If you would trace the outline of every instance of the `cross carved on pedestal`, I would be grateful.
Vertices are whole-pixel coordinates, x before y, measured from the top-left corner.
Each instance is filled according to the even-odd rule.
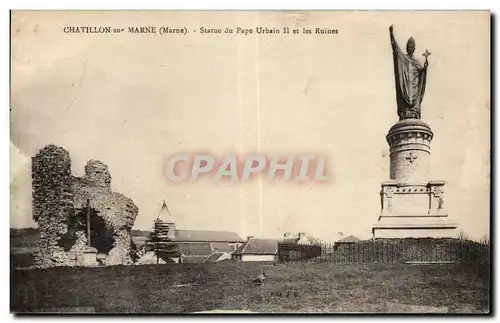
[[[412,163],[419,157],[412,152],[410,152],[408,156],[406,157],[407,161],[408,159],[410,163]]]

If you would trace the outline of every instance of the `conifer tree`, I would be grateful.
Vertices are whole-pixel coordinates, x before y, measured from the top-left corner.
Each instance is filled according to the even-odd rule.
[[[157,265],[160,258],[165,260],[179,256],[178,248],[177,244],[170,239],[168,235],[170,230],[169,224],[164,222],[159,219],[156,219],[153,226],[153,230],[150,234],[148,244],[150,250],[154,251],[157,257]]]

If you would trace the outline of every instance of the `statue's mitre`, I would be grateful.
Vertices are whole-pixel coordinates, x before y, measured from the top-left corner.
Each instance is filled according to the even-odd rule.
[[[415,47],[415,41],[413,37],[410,37],[407,42],[407,46],[411,46],[410,45],[414,47]]]

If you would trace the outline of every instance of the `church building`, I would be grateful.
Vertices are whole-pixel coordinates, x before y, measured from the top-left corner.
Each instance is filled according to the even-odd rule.
[[[196,263],[217,262],[231,259],[231,254],[241,246],[245,241],[236,232],[226,231],[196,230],[178,229],[174,219],[165,201],[164,200],[159,211],[157,218],[167,225],[170,229],[168,235],[169,238],[176,243],[180,254],[179,259],[179,263]],[[134,238],[139,245],[144,236]]]

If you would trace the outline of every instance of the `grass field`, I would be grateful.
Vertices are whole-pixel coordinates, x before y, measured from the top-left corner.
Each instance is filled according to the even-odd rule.
[[[11,311],[18,312],[69,307],[93,307],[97,313],[181,313],[212,310],[244,310],[258,312],[397,312],[402,304],[423,306],[444,307],[447,312],[487,312],[489,307],[489,281],[488,268],[469,265],[386,265],[378,264],[362,265],[358,264],[344,265],[325,263],[289,264],[241,263],[223,263],[199,265],[123,266],[95,268],[60,268],[13,271],[11,275]],[[250,281],[263,271],[267,272],[268,278],[263,286],[256,286]]]

